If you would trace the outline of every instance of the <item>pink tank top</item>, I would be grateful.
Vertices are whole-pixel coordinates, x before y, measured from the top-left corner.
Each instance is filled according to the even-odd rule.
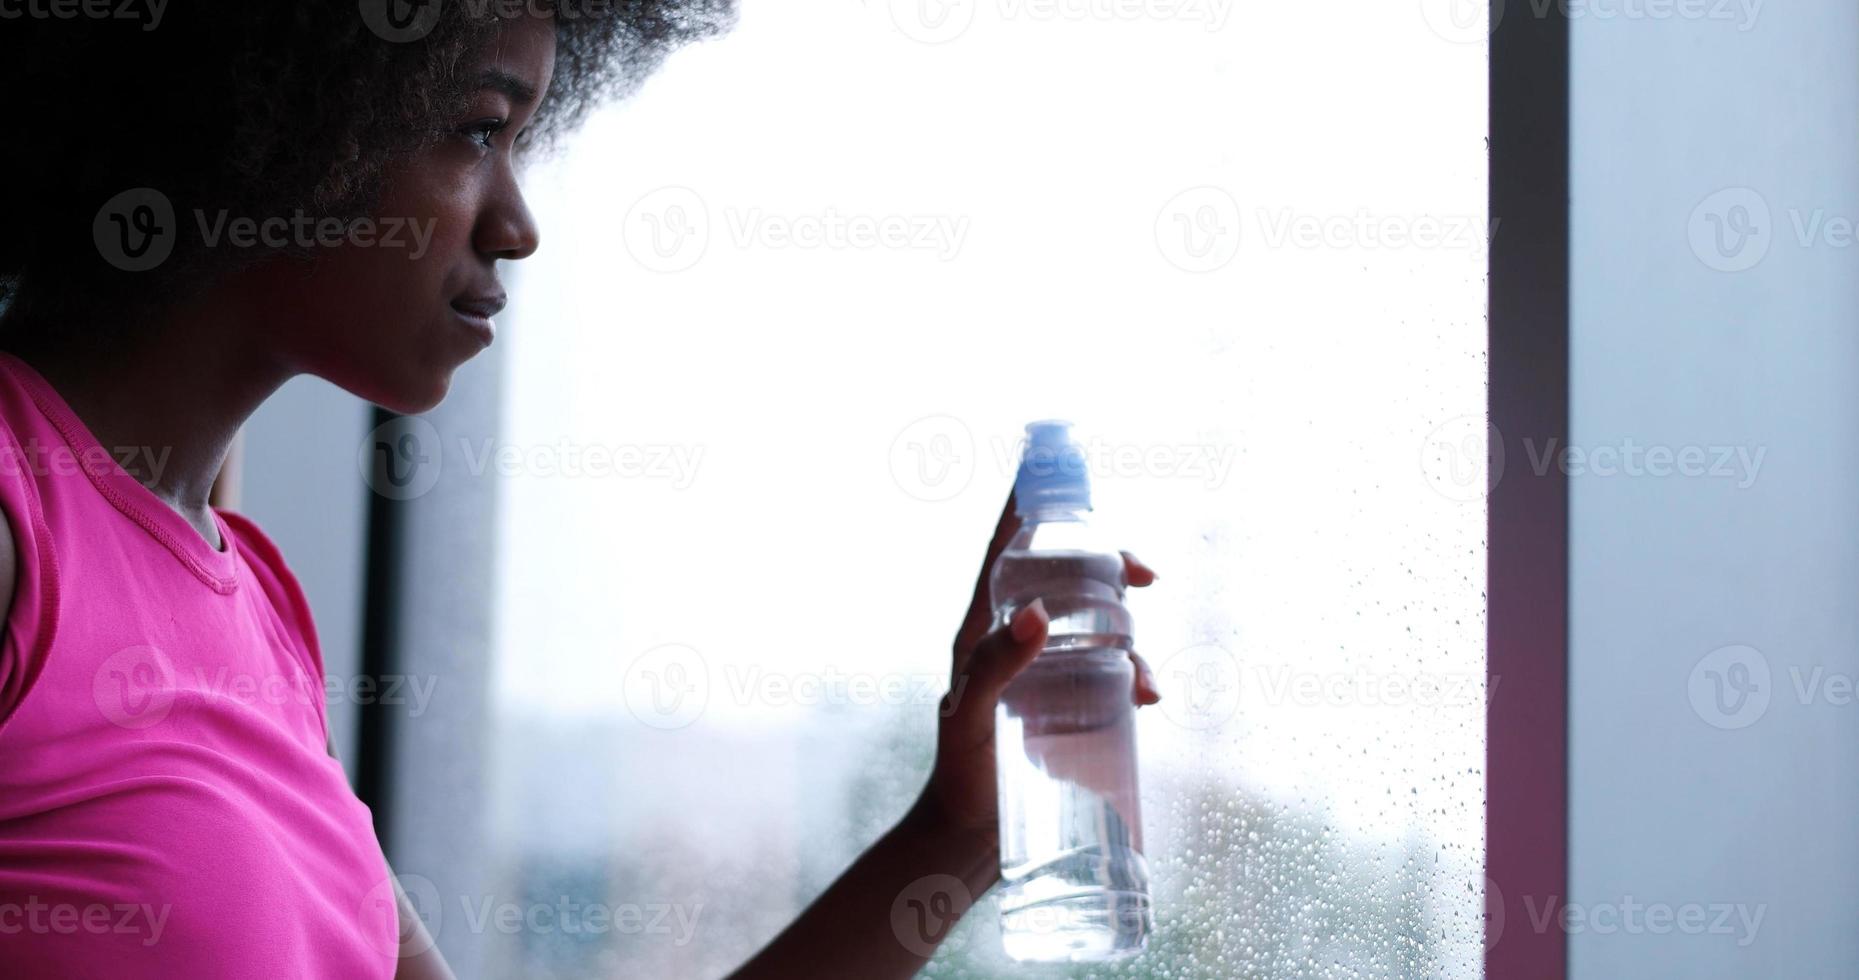
[[[392,888],[365,808],[328,754],[321,657],[305,598],[273,545],[251,522],[232,512],[214,514],[225,548],[215,552],[193,527],[125,472],[42,378],[21,360],[0,352],[0,498],[17,552],[17,585],[0,644],[0,976],[11,978],[388,978],[396,969],[397,925]]]

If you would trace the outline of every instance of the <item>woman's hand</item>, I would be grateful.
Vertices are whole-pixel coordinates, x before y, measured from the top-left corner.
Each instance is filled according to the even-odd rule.
[[[955,643],[951,691],[941,710],[936,763],[928,785],[909,815],[870,848],[768,946],[732,976],[737,980],[807,976],[858,976],[872,979],[914,977],[955,923],[1000,876],[993,735],[996,704],[1006,686],[1043,648],[1048,623],[1039,603],[1022,612],[1010,628],[990,633],[989,569],[1020,527],[1011,496],[984,561],[971,604]],[[1131,698],[1139,705],[1160,699],[1148,666],[1132,652],[1136,672]],[[1150,584],[1156,574],[1125,552],[1126,577],[1135,587]]]
[[[1044,649],[1049,619],[1040,601],[1022,609],[1008,626],[990,632],[992,616],[988,578],[994,562],[1022,526],[1011,495],[998,522],[975,586],[969,609],[955,639],[950,692],[941,702],[936,762],[919,807],[923,817],[950,830],[984,834],[991,840],[997,832],[994,730],[997,703],[1006,686]],[[1135,669],[1131,699],[1138,705],[1153,704],[1161,698],[1151,670],[1138,654],[1130,653]],[[1147,586],[1156,579],[1156,573],[1126,551],[1123,555],[1130,586]]]

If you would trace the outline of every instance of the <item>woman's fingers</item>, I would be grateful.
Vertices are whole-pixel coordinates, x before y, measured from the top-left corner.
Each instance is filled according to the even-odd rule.
[[[1131,650],[1129,656],[1135,668],[1132,693],[1133,700],[1139,706],[1157,703],[1161,698],[1159,686],[1152,670],[1143,657]]]
[[[1129,655],[1135,667],[1132,692],[1133,701],[1140,706],[1157,703],[1161,698],[1161,693],[1152,669],[1141,656],[1132,651]],[[1122,551],[1126,577],[1132,587],[1143,587],[1151,584],[1158,579],[1157,573],[1130,552]]]
[[[1131,586],[1142,587],[1152,584],[1158,577],[1156,572],[1127,550],[1120,553],[1124,560],[1126,578]]]
[[[954,659],[952,677],[961,676],[967,658],[989,629],[993,615],[989,585],[991,569],[1001,553],[1021,527],[1014,496],[1010,493],[999,519],[976,581],[968,610],[960,627],[954,645]]]
[[[1049,619],[1042,601],[1036,601],[1017,612],[1008,627],[988,633],[975,647],[962,672],[956,676],[942,706],[942,733],[954,748],[971,748],[982,744],[992,737],[995,707],[1008,684],[1040,653],[1046,642]]]

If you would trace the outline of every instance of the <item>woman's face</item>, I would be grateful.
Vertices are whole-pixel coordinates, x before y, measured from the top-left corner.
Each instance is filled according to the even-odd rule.
[[[288,369],[316,374],[359,396],[398,412],[424,412],[446,394],[453,371],[492,342],[492,318],[504,304],[505,293],[497,274],[496,261],[525,258],[539,246],[539,232],[518,188],[512,144],[530,119],[552,76],[555,36],[552,20],[525,16],[506,22],[499,39],[471,68],[478,80],[467,110],[441,139],[387,174],[370,242],[349,234],[340,245],[320,250],[310,262],[278,260],[253,269],[247,292],[262,302],[264,319],[279,358]]]

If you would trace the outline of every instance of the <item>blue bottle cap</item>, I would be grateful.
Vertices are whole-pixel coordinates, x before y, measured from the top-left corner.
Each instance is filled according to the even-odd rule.
[[[1058,508],[1088,511],[1091,507],[1089,476],[1086,458],[1081,448],[1071,437],[1071,423],[1060,419],[1031,422],[1026,426],[1027,440],[1015,482],[1016,511],[1023,516],[1037,511]]]

